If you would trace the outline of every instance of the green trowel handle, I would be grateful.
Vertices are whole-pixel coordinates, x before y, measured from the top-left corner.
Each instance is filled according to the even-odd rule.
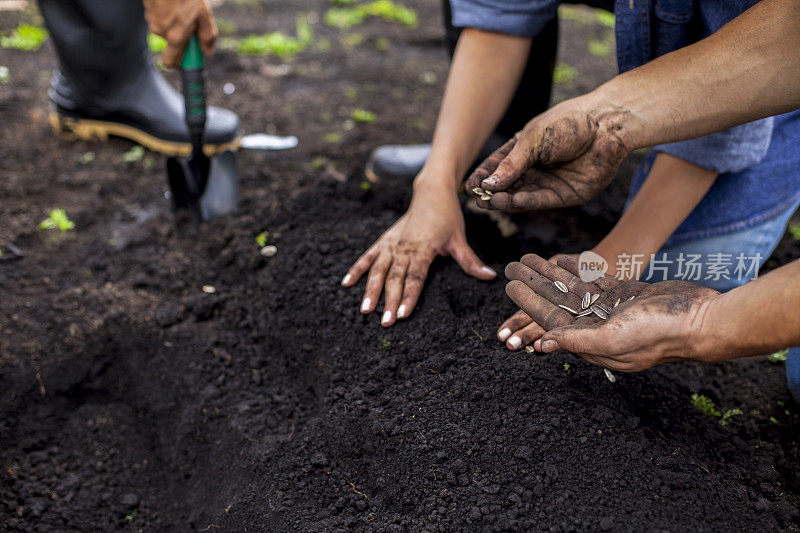
[[[202,136],[206,121],[206,96],[203,70],[204,66],[204,57],[197,36],[192,34],[181,63],[181,71],[185,104],[186,121],[192,140],[193,145],[199,145],[202,141]]]

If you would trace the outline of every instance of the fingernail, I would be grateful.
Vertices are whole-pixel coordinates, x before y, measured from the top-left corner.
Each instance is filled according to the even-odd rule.
[[[404,318],[406,314],[406,305],[401,305],[399,306],[397,314],[398,318]]]
[[[558,350],[558,345],[556,341],[552,340],[547,340],[542,342],[541,346],[541,350],[545,353],[549,353]]]
[[[480,270],[488,275],[495,276],[497,275],[496,271],[489,267],[485,266],[483,266]]]
[[[349,274],[345,275],[341,283],[343,286],[348,284],[351,278],[351,276],[352,275]]]
[[[487,186],[493,186],[495,185],[497,181],[497,177],[493,175],[492,175],[482,181],[482,185]]]
[[[387,310],[383,313],[381,321],[382,324],[386,324],[390,322],[392,318],[392,312]]]
[[[514,336],[509,339],[508,343],[511,345],[513,349],[517,349],[521,346],[522,342],[521,338]]]
[[[498,334],[498,338],[502,341],[506,341],[506,339],[510,336],[512,332],[509,328],[503,328]]]
[[[362,303],[361,310],[363,312],[368,312],[370,308],[371,303],[371,299],[369,298],[365,298]]]

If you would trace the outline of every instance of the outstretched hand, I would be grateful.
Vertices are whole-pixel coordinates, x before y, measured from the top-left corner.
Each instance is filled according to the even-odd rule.
[[[609,117],[597,117],[585,96],[561,103],[530,121],[525,128],[483,162],[467,180],[467,191],[477,196],[480,207],[511,212],[532,211],[572,206],[584,203],[598,194],[612,181],[621,162],[629,152]]]
[[[694,358],[693,335],[702,322],[705,311],[717,292],[685,281],[667,281],[651,284],[634,281],[623,281],[607,276],[590,283],[579,279],[577,260],[571,256],[561,256],[556,265],[539,256],[531,254],[522,258],[521,262],[508,265],[505,273],[511,280],[505,289],[509,297],[547,332],[533,345],[537,350],[548,353],[560,350],[568,350],[597,365],[613,370],[634,372],[642,370],[663,362]]]

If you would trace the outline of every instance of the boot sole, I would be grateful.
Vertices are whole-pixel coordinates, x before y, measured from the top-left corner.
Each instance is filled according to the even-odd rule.
[[[110,136],[128,139],[156,152],[171,156],[178,156],[187,157],[191,152],[191,144],[160,139],[134,127],[118,123],[67,117],[52,111],[49,116],[49,121],[54,133],[61,138],[71,141],[79,140],[90,141],[107,141]],[[237,137],[233,141],[226,143],[204,145],[204,152],[210,157],[228,150],[239,150],[241,137]]]

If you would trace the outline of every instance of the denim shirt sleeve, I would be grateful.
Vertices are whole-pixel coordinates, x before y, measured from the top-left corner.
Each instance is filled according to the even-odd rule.
[[[549,21],[556,17],[557,9],[560,2],[556,0],[450,0],[452,12],[452,24],[456,27],[465,27],[488,31],[493,31],[525,37],[535,37]]]
[[[672,155],[701,167],[721,173],[742,171],[761,162],[767,154],[772,137],[774,118],[770,117],[752,122],[698,138],[682,142],[659,145],[655,149]]]

